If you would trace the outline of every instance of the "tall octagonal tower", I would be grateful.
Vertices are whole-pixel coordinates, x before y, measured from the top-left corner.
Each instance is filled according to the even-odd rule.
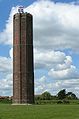
[[[34,103],[34,74],[33,57],[33,19],[32,15],[28,13],[23,13],[23,12],[21,13],[16,13],[13,17],[13,103],[18,104],[29,104],[27,103],[31,104]]]

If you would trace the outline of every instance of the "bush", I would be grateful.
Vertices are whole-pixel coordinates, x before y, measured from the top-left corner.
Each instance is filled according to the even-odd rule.
[[[63,100],[64,105],[65,104],[69,104],[70,102],[67,100]]]
[[[62,101],[57,101],[57,104],[62,104],[64,102]]]
[[[12,100],[6,99],[0,99],[0,103],[9,104],[13,103],[12,102]]]

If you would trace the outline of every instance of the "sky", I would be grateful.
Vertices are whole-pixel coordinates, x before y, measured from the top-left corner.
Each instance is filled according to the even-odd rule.
[[[35,94],[40,94],[46,91],[50,92],[52,95],[56,95],[60,90],[65,89],[66,89],[67,93],[68,91],[72,91],[74,93],[79,97],[79,43],[79,1],[77,0],[12,0],[0,0],[0,95],[9,95],[9,96],[13,95],[13,90],[12,92],[13,86],[13,78],[12,73],[13,75],[13,66],[12,68],[13,59],[13,15],[18,12],[18,7],[21,5],[25,6],[24,7],[24,12],[28,12],[32,14],[33,16],[33,34],[34,54],[34,78],[35,90]]]

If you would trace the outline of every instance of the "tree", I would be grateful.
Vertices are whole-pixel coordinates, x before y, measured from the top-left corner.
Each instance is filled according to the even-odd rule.
[[[77,99],[76,95],[74,93],[70,92],[69,91],[66,95],[66,98],[69,99]]]
[[[62,99],[60,100],[65,99],[66,95],[66,92],[64,88],[63,90],[59,91],[57,95],[58,95],[58,99]]]
[[[46,100],[50,100],[51,98],[51,94],[50,93],[46,91],[47,92],[45,92],[41,95],[42,97],[42,99]]]

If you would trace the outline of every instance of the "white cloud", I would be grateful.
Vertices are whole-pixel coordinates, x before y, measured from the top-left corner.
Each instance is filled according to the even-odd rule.
[[[13,84],[12,86],[13,83],[12,78],[12,74],[9,74],[5,76],[5,78],[0,80],[0,95],[3,95],[1,96],[6,95],[11,95],[12,97],[12,92]]]
[[[35,81],[35,94],[40,94],[45,91],[46,91],[47,80],[46,82],[47,79],[46,76],[42,76],[42,77],[36,80]],[[47,86],[47,88],[48,88],[48,87]]]
[[[77,71],[76,67],[72,65],[71,64],[70,68],[68,68],[60,70],[51,69],[48,73],[48,75],[52,77],[54,79],[61,80],[62,79],[67,80],[65,79],[70,79],[79,78],[79,73]]]
[[[63,80],[70,79],[75,79],[73,78],[78,79],[79,77],[79,72],[77,68],[76,67],[75,65],[74,67],[71,56],[66,56],[65,54],[65,58],[62,63],[57,63],[59,64],[54,65],[54,67],[49,70],[48,75],[54,79],[58,80],[65,79]]]
[[[9,57],[1,57],[0,55],[0,94],[1,96],[5,95],[9,96],[7,95],[12,95],[12,91],[13,85],[12,86],[13,82],[12,79],[13,81],[12,71],[13,67],[12,69],[12,59]]]
[[[57,64],[62,63],[63,63],[66,58],[66,57],[65,53],[58,51],[42,51],[34,50],[34,54],[36,54],[34,56],[35,68],[49,68]]]
[[[60,64],[56,64],[58,65],[54,68],[57,70],[57,69],[60,70],[64,70],[68,68],[72,65],[72,60],[71,56],[65,56],[65,60]]]
[[[40,1],[33,4],[27,8],[26,7],[26,11],[28,11],[33,14],[34,18],[34,41],[35,47],[42,49],[60,49],[71,48],[73,50],[79,50],[79,48],[77,42],[79,42],[79,13],[79,7],[74,5],[63,3],[55,3],[51,1]]]
[[[0,72],[4,73],[8,73],[12,72],[12,62],[11,58],[3,57],[0,56]]]

